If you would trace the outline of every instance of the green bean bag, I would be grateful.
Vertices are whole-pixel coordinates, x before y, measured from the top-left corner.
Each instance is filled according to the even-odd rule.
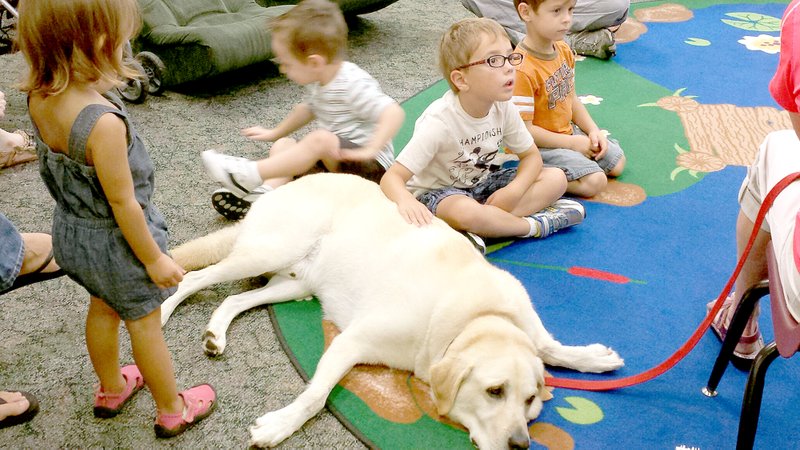
[[[140,0],[143,19],[143,29],[134,44],[134,50],[153,52],[163,63],[159,84],[170,86],[205,78],[273,58],[270,45],[270,35],[267,25],[268,20],[287,11],[297,2],[262,0],[260,5],[254,0]],[[356,15],[374,11],[390,4],[397,0],[337,0],[345,15]]]
[[[332,0],[336,3],[338,3],[345,16],[353,16],[373,12],[383,8],[397,1],[398,0]],[[258,4],[267,7],[281,5],[294,4],[298,3],[298,0],[256,0]]]

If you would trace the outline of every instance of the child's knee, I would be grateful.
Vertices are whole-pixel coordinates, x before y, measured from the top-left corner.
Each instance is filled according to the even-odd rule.
[[[309,150],[313,152],[319,156],[319,159],[323,159],[324,157],[335,156],[339,149],[339,138],[333,133],[326,130],[319,129],[311,132],[302,140]]]
[[[624,169],[626,163],[626,159],[624,155],[622,155],[619,160],[617,164],[608,172],[608,176],[615,177],[617,177],[621,175]]]
[[[550,186],[555,190],[561,190],[562,194],[566,190],[568,182],[564,171],[555,167],[543,167],[540,173],[540,177],[539,181],[548,186]]]
[[[297,143],[294,139],[286,137],[279,139],[273,143],[269,150],[270,157],[283,152],[289,149]]]
[[[578,179],[579,187],[573,190],[576,194],[587,197],[591,197],[598,194],[604,190],[607,185],[607,176],[601,171],[595,172]]]

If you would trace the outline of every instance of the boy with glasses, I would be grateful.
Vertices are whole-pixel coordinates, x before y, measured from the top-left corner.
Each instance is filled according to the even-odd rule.
[[[543,167],[539,151],[511,101],[514,83],[514,67],[522,62],[522,55],[511,52],[511,45],[502,27],[491,19],[471,18],[454,23],[441,39],[439,55],[440,68],[451,89],[427,108],[416,122],[413,136],[381,180],[381,186],[385,194],[398,205],[399,212],[408,222],[419,226],[431,223],[434,214],[456,229],[465,232],[479,248],[483,245],[479,237],[546,237],[560,229],[580,223],[586,215],[581,204],[570,200],[559,200],[566,187],[566,180],[561,170]],[[502,168],[502,146],[519,157],[519,167]]]
[[[608,139],[595,123],[576,94],[574,87],[575,59],[572,51],[563,40],[570,27],[575,0],[514,0],[520,18],[525,22],[527,33],[525,37],[517,46],[517,51],[524,55],[523,63],[517,69],[513,100],[520,110],[520,114],[541,152],[543,162],[546,167],[557,167],[565,172],[568,183],[567,192],[584,197],[592,197],[603,191],[607,184],[607,176],[619,176],[625,167],[625,158],[617,141]]]

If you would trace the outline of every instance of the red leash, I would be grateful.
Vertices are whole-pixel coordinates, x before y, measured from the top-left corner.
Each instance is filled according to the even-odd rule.
[[[800,177],[800,171],[788,175],[778,182],[770,191],[764,200],[758,214],[748,242],[734,271],[715,303],[712,309],[688,340],[672,355],[660,364],[644,372],[619,379],[605,380],[582,380],[551,377],[546,377],[545,382],[547,386],[590,391],[603,391],[627,387],[642,383],[653,379],[669,370],[689,353],[699,341],[708,328],[730,292],[750,252],[759,229],[767,212],[777,196],[784,188]]]

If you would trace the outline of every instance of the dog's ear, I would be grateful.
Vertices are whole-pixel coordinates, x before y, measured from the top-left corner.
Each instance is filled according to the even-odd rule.
[[[472,366],[468,364],[460,358],[452,357],[446,357],[431,367],[430,372],[430,384],[434,399],[439,415],[444,416],[449,413],[454,403],[456,396],[461,385],[466,377],[472,371]]]

